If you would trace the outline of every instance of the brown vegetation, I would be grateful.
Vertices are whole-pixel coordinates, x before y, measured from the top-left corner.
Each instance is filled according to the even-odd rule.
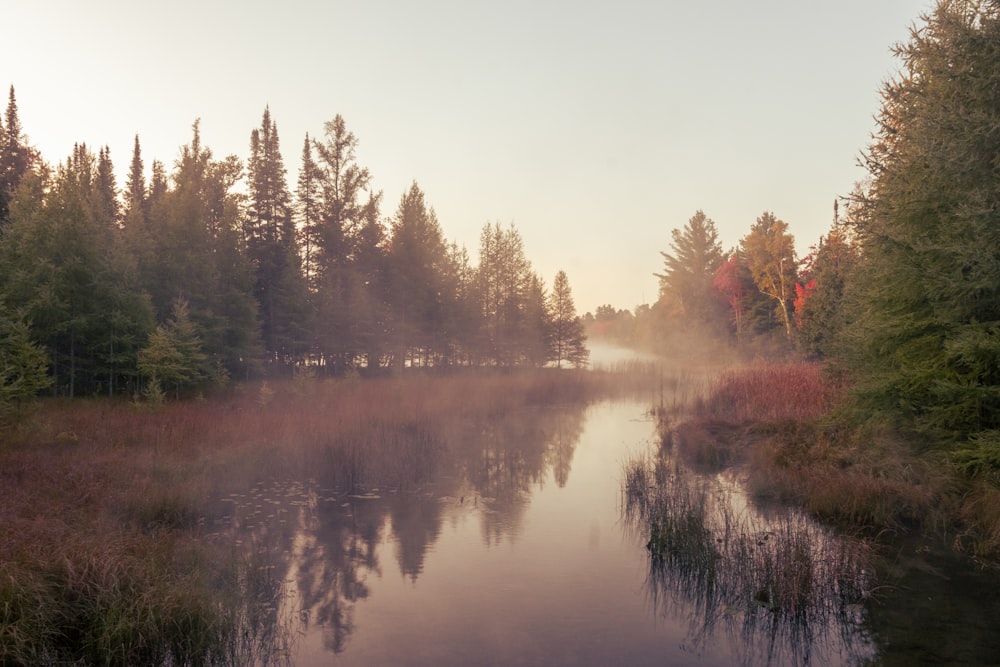
[[[814,516],[851,531],[874,536],[882,532],[915,530],[951,536],[956,546],[982,559],[1000,559],[1000,490],[987,479],[971,480],[957,473],[940,454],[920,454],[887,429],[870,426],[863,430],[843,427],[849,419],[841,399],[845,392],[838,378],[827,374],[815,363],[756,366],[722,374],[713,388],[696,404],[693,416],[678,425],[667,424],[663,440],[690,462],[716,468],[739,462],[745,471],[748,489],[759,500],[775,500],[799,505]]]
[[[262,480],[286,475],[315,476],[342,488],[371,485],[413,488],[431,478],[451,428],[486,415],[501,416],[523,407],[587,401],[603,393],[625,390],[621,375],[556,371],[442,377],[423,375],[400,379],[311,381],[241,386],[230,394],[199,401],[167,403],[157,408],[120,401],[49,401],[6,437],[0,452],[0,664],[172,664],[252,662],[253,651],[266,655],[288,638],[269,636],[265,647],[248,628],[260,627],[260,615],[274,612],[264,602],[278,594],[275,582],[254,579],[253,552],[217,553],[199,537],[212,500],[229,490],[243,490]]]

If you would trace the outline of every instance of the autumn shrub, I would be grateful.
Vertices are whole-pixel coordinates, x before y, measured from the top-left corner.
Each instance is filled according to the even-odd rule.
[[[843,387],[837,382],[830,381],[819,364],[804,362],[783,364],[761,364],[722,373],[715,382],[708,397],[699,403],[696,409],[697,414],[736,423],[789,420],[808,420],[818,418],[827,412],[841,394]]]

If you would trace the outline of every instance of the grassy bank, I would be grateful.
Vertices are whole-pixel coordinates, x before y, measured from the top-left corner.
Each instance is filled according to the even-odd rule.
[[[285,654],[290,637],[274,631],[273,615],[281,584],[260,576],[253,549],[225,548],[202,539],[211,501],[231,490],[243,490],[266,478],[320,477],[326,485],[348,489],[376,485],[407,491],[434,477],[444,447],[465,422],[506,415],[526,407],[588,402],[595,397],[633,390],[636,375],[551,372],[388,379],[291,382],[241,386],[226,394],[190,402],[168,402],[158,408],[121,401],[48,401],[4,436],[0,451],[0,664],[272,664]],[[656,384],[651,373],[644,384]]]
[[[1000,489],[990,479],[969,477],[957,470],[943,453],[919,453],[889,430],[870,425],[860,429],[849,425],[843,385],[816,364],[801,363],[784,365],[762,365],[722,374],[682,421],[664,421],[663,440],[693,464],[713,468],[739,463],[746,472],[748,488],[756,499],[795,503],[816,517],[852,533],[875,536],[887,531],[935,534],[952,542],[956,547],[985,562],[1000,562]]]

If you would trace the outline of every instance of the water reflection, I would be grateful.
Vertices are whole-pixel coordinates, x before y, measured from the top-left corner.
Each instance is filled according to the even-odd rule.
[[[565,486],[582,429],[585,405],[527,411],[517,419],[467,418],[450,431],[446,441],[427,448],[428,455],[412,471],[414,478],[400,485],[409,490],[344,482],[343,471],[334,466],[319,467],[315,479],[262,481],[246,493],[232,493],[221,499],[208,520],[216,528],[208,537],[220,545],[231,545],[266,561],[265,570],[280,589],[281,604],[274,609],[274,624],[288,624],[299,637],[321,635],[325,652],[344,653],[355,628],[355,606],[371,595],[371,582],[385,576],[385,545],[391,548],[399,575],[415,584],[424,571],[426,555],[435,547],[445,521],[478,520],[483,543],[492,547],[517,538],[533,490],[551,477],[559,487]]]
[[[687,646],[695,653],[724,636],[741,664],[803,664],[835,662],[855,664],[874,658],[874,647],[865,626],[865,602],[873,586],[869,553],[861,543],[834,536],[799,514],[787,510],[769,517],[749,506],[733,481],[724,477],[697,476],[675,461],[658,455],[636,457],[626,463],[623,487],[625,524],[644,540],[650,558],[646,588],[652,606],[659,614],[687,623]]]

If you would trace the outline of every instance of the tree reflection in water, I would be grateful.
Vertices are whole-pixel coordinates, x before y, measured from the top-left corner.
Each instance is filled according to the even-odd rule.
[[[388,465],[362,459],[363,466],[336,462],[314,469],[317,479],[262,482],[246,493],[234,493],[222,499],[213,519],[219,530],[210,536],[221,544],[233,544],[269,561],[265,566],[274,582],[283,582],[284,601],[274,619],[292,619],[300,636],[321,627],[325,649],[337,653],[343,652],[354,629],[354,605],[370,596],[369,577],[383,576],[381,545],[391,541],[400,574],[415,583],[423,571],[426,554],[439,537],[445,516],[456,507],[479,517],[484,542],[491,546],[517,537],[532,487],[544,484],[549,474],[561,488],[569,477],[574,450],[582,433],[585,404],[522,411],[515,417],[508,413],[490,418],[456,417],[456,423],[433,429],[423,427],[414,430],[421,454],[419,461],[404,460],[405,465]],[[389,470],[392,477],[383,480],[376,471]],[[409,471],[409,477],[400,478],[400,470]]]
[[[835,661],[853,664],[872,659],[875,648],[864,626],[864,604],[874,586],[869,552],[861,543],[833,535],[790,509],[771,518],[745,504],[737,486],[721,477],[702,477],[661,456],[635,458],[626,463],[623,485],[623,517],[627,526],[644,541],[650,558],[646,589],[656,612],[687,621],[689,649],[699,651],[722,631],[742,664],[805,664]]]

